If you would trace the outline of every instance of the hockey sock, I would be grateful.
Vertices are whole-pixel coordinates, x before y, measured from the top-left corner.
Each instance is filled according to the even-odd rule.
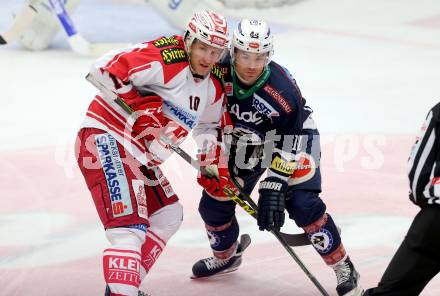
[[[145,274],[141,274],[142,279],[146,275],[155,263],[162,252],[166,244],[166,242],[157,235],[150,230],[147,233],[146,240],[141,249],[142,257],[141,262],[142,266],[145,270]]]
[[[103,257],[103,270],[105,280],[110,289],[112,296],[122,295],[127,296],[133,296],[138,295],[138,291],[141,281],[140,277],[141,259],[140,248],[145,239],[145,232],[137,229],[121,228],[106,229],[106,234],[111,244],[110,248],[104,250]]]
[[[168,241],[177,231],[182,223],[183,215],[183,210],[181,205],[177,202],[159,209],[149,217],[150,225],[147,231],[146,240],[141,249],[141,279],[143,279],[155,263],[165,247]]]
[[[221,226],[214,227],[214,226],[205,225],[212,250],[213,250],[214,256],[220,259],[227,259],[234,255],[236,248],[236,243],[238,238],[239,232],[239,226],[235,217],[230,222]]]
[[[313,223],[307,226],[303,227],[304,230],[308,235],[310,241],[313,246],[323,259],[327,265],[333,265],[342,260],[346,257],[346,253],[344,248],[341,242],[341,238],[338,231],[336,226],[332,218],[329,214],[325,213],[322,217]]]

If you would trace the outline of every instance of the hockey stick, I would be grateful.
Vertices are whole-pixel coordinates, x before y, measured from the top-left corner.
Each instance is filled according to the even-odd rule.
[[[224,191],[231,199],[241,207],[249,214],[256,219],[257,219],[256,205],[253,201],[248,195],[241,193],[238,195],[234,193],[234,191],[229,188],[225,188]],[[279,235],[288,246],[299,246],[310,245],[310,241],[305,233],[297,234],[290,234],[279,232]],[[204,167],[200,167],[200,165],[197,160],[194,159],[187,153],[182,149],[174,144],[169,139],[161,138],[161,140],[165,143],[175,152],[196,169],[203,172]]]
[[[312,273],[311,273],[298,256],[289,245],[288,238],[293,239],[292,236],[296,236],[283,233],[277,230],[271,230],[270,232],[275,236],[284,248],[299,266],[316,287],[320,291],[323,296],[330,296],[324,288]],[[257,220],[257,206],[250,196],[246,194],[242,193],[242,188],[240,184],[234,179],[236,178],[231,178],[235,186],[239,189],[240,193],[238,195],[232,190],[228,188],[225,188],[224,191],[231,199],[243,208],[253,217]],[[168,142],[164,141],[167,145],[186,161],[192,165],[196,168],[198,167],[193,165],[198,162],[195,160],[188,154],[186,152],[169,141]],[[300,234],[298,235],[304,237],[308,240],[306,244],[310,244],[306,234]],[[249,204],[245,203],[248,202]]]
[[[85,78],[100,91],[113,100],[124,110],[130,114],[134,111],[115,93],[111,91],[100,82],[92,75],[88,74]],[[168,145],[175,152],[187,162],[197,170],[203,170],[200,165],[198,161],[194,159],[187,153],[182,149],[170,141],[169,139],[161,138],[162,141]],[[309,245],[310,243],[305,233],[299,234],[287,234],[281,232],[280,235],[286,242],[289,246],[300,246]],[[229,195],[234,202],[235,202],[254,218],[257,219],[255,208],[246,203],[243,198],[234,194],[232,196],[229,192],[224,192]]]
[[[20,36],[33,20],[33,19],[37,14],[37,10],[31,5],[26,5],[22,10],[16,17],[11,27],[5,32],[0,35],[0,45],[6,44],[14,41],[20,38]]]
[[[77,30],[68,13],[62,1],[58,0],[49,0],[49,3],[53,12],[55,13],[58,19],[60,24],[65,32],[67,36],[69,44],[73,51],[82,55],[90,55],[97,56],[102,54],[108,51],[119,47],[120,48],[130,46],[126,43],[91,43],[84,38]]]
[[[323,296],[330,296],[327,292],[316,278],[308,269],[290,246],[286,238],[282,234],[279,230],[271,230],[270,232],[275,236],[284,248],[299,266],[316,287],[320,291]],[[239,195],[255,209],[259,208],[257,205],[249,195],[243,193],[243,189],[241,185],[233,176],[233,172],[232,171],[231,166],[228,166],[230,173],[232,182],[234,183],[235,187],[239,190],[240,194]],[[236,194],[230,189],[228,193],[231,198]],[[310,243],[306,236],[309,245]],[[254,214],[257,215],[257,213]]]

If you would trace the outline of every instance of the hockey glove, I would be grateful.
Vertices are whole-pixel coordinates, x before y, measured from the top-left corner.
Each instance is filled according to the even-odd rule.
[[[233,194],[238,194],[238,190],[235,186],[232,180],[227,167],[224,163],[226,157],[221,154],[221,150],[218,146],[212,159],[213,153],[208,154],[198,155],[198,158],[201,163],[201,169],[199,173],[197,178],[197,182],[204,188],[209,195],[216,199],[221,201],[225,201],[230,199],[224,191],[226,187],[230,189],[235,193]],[[220,159],[223,164],[224,165],[219,165]]]
[[[283,226],[285,217],[285,200],[287,189],[287,182],[278,178],[274,177],[267,177],[264,181],[260,182],[259,191],[260,196],[258,202],[258,215],[257,220],[260,231],[269,230],[267,231],[275,230],[279,231],[282,226]]]
[[[160,128],[164,125],[164,119],[162,111],[162,105],[163,101],[161,97],[156,95],[153,95],[142,97],[136,93],[136,94],[131,96],[127,94],[126,96],[122,97],[126,103],[130,106],[134,113],[132,114],[134,122],[132,127],[133,135],[139,139],[144,138],[149,141],[159,137]]]

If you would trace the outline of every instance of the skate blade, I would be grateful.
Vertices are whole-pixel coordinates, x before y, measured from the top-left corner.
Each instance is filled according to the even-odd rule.
[[[250,245],[251,241],[251,239],[249,235],[248,234],[244,234],[242,235],[241,235],[240,239],[241,253],[243,253],[246,248]]]
[[[364,292],[364,290],[361,286],[357,286],[356,288],[343,295],[344,296],[362,296]]]
[[[190,276],[190,279],[200,279],[216,277],[222,275],[230,273],[237,270],[239,268],[237,267],[239,266],[224,270],[215,274],[208,276],[201,277],[193,275]]]

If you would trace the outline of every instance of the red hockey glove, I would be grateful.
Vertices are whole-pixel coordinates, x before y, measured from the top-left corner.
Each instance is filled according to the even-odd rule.
[[[228,169],[226,164],[227,160],[225,155],[223,155],[219,147],[217,146],[215,154],[211,153],[208,155],[199,155],[198,158],[201,162],[201,169],[198,175],[197,182],[215,199],[223,201],[230,200],[230,198],[224,191],[226,187],[231,190],[236,194],[238,194],[238,190],[235,186],[232,180]],[[208,160],[209,156],[213,156],[214,154],[215,158],[211,158],[212,160]],[[224,165],[219,165],[220,162]]]
[[[164,123],[164,119],[162,111],[162,98],[158,96],[153,95],[144,97],[138,96],[132,99],[125,99],[128,105],[132,108],[134,112],[133,114],[135,121],[132,127],[132,131],[137,138],[146,138],[147,140],[151,140],[158,137],[160,130]]]

